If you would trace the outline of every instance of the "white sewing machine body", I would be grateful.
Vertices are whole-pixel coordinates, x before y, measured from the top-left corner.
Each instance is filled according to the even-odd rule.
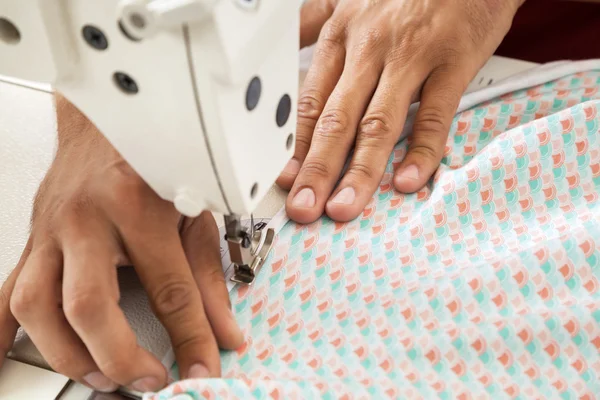
[[[0,0],[0,74],[22,79],[50,83],[90,119],[148,184],[163,198],[173,202],[182,214],[193,217],[206,209],[229,215],[249,215],[267,192],[293,153],[298,83],[299,0]]]
[[[302,0],[0,0],[0,74],[26,80],[50,83],[87,116],[158,195],[172,202],[183,215],[194,217],[207,210],[224,213],[231,259],[235,266],[233,281],[250,284],[270,251],[274,238],[273,229],[256,230],[242,227],[239,216],[250,214],[269,189],[293,153],[298,83],[299,11]]]

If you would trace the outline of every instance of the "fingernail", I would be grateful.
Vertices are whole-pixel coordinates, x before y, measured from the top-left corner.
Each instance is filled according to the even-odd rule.
[[[161,385],[158,379],[154,377],[146,377],[137,380],[132,383],[131,387],[136,391],[144,393],[147,392],[153,392],[159,390]]]
[[[283,172],[287,174],[293,175],[297,175],[300,169],[300,162],[292,157],[285,167]]]
[[[304,188],[293,198],[292,204],[294,207],[303,208],[310,208],[314,207],[315,203],[315,195],[312,189],[308,188]]]
[[[343,189],[333,198],[332,203],[338,204],[349,205],[353,204],[355,199],[355,190],[351,187],[347,187]]]
[[[208,369],[202,364],[198,363],[191,366],[189,370],[188,378],[195,379],[203,378],[207,378],[210,377],[210,373]]]
[[[113,392],[118,388],[117,384],[99,372],[93,372],[84,376],[83,378],[85,382],[96,390],[102,392],[108,393]]]
[[[396,176],[396,180],[403,180],[407,179],[414,180],[418,180],[419,178],[419,172],[418,168],[414,165],[410,165],[403,170]]]

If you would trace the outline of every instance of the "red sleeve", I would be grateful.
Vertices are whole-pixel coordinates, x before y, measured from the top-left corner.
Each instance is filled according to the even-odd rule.
[[[576,60],[581,59],[600,58],[600,3],[592,3],[558,0],[527,0],[515,17],[512,28],[498,49],[496,53],[498,55],[531,61],[540,63],[566,59]]]

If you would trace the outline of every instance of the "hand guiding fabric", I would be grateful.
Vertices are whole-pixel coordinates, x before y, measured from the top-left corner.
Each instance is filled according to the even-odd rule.
[[[301,47],[316,44],[313,61],[298,102],[298,120],[295,156],[280,176],[277,183],[290,192],[286,206],[289,218],[301,223],[312,223],[325,212],[334,220],[349,221],[360,214],[378,188],[388,159],[400,136],[410,103],[420,101],[407,156],[397,169],[394,180],[395,189],[407,193],[418,191],[430,179],[442,160],[449,130],[461,97],[468,84],[502,41],[522,0],[501,1],[497,0],[428,1],[364,0],[308,0],[301,10]],[[341,176],[347,157],[355,149],[346,172]]]
[[[56,157],[35,199],[30,238],[20,262],[0,290],[0,363],[12,346],[18,326],[22,326],[52,369],[99,391],[111,392],[121,385],[142,392],[155,391],[167,384],[167,371],[156,357],[140,346],[119,304],[118,266],[133,265],[148,296],[152,309],[168,333],[183,378],[219,377],[220,371],[219,348],[234,349],[240,346],[244,339],[231,311],[219,250],[219,233],[212,214],[206,212],[194,219],[182,218],[171,203],[163,200],[139,177],[89,121],[65,99],[57,96],[57,107],[59,143]]]

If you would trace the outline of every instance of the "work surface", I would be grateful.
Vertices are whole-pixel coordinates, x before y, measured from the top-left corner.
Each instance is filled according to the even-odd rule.
[[[0,217],[0,280],[3,281],[15,265],[28,235],[28,224],[32,199],[38,185],[51,161],[55,144],[55,135],[56,125],[51,95],[45,91],[31,89],[8,83],[0,83],[0,120],[3,124],[0,128]],[[145,297],[131,271],[125,271],[120,278],[123,295],[122,306],[136,333],[141,344],[160,356],[166,353],[169,347],[165,332],[151,314]],[[491,80],[498,78],[531,66],[526,63],[512,63],[502,59],[496,59],[474,82],[474,86],[487,84]],[[22,338],[15,347],[13,356],[17,359],[44,366],[44,361],[26,338]],[[283,194],[274,189],[257,212],[259,217],[270,216],[282,206]]]

